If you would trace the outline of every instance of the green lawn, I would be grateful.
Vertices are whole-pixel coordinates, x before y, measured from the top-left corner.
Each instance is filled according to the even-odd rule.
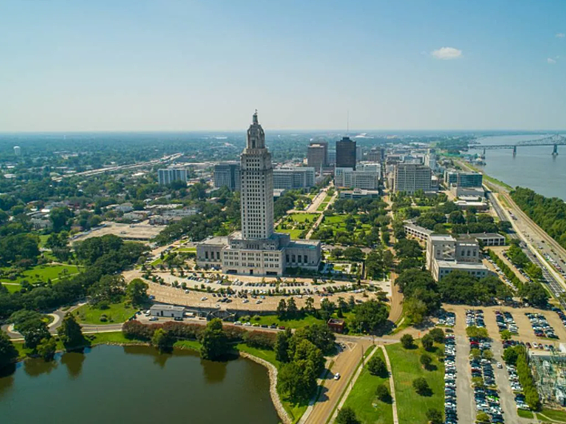
[[[18,291],[21,289],[21,285],[19,283],[17,284],[10,284],[2,283],[2,285],[9,291],[7,292],[13,293]]]
[[[371,375],[365,366],[362,372],[357,380],[344,405],[346,407],[350,407],[355,411],[358,418],[363,424],[388,424],[393,423],[392,405],[381,401],[376,398],[375,393],[376,387],[381,384],[385,384],[389,390],[389,379]],[[384,355],[382,350],[378,348],[378,351],[373,355],[385,360]]]
[[[321,211],[321,212],[325,210],[328,204],[328,202],[324,202],[322,203],[321,203],[317,209],[317,211]]]
[[[283,326],[291,328],[302,328],[309,325],[318,324],[323,324],[324,321],[311,315],[307,315],[301,319],[287,320],[283,320],[279,319],[277,315],[267,315],[261,316],[259,320],[251,319],[252,324],[256,323],[260,325],[270,325],[275,324],[278,326]]]
[[[186,248],[179,248],[174,251],[178,252],[183,252],[196,253],[196,247],[188,247]]]
[[[430,371],[424,370],[419,361],[421,354],[425,352],[420,345],[420,341],[416,340],[420,347],[413,349],[405,350],[401,344],[388,345],[386,348],[392,365],[392,371],[395,384],[397,405],[397,409],[399,414],[399,421],[403,423],[426,424],[428,421],[426,417],[426,411],[429,409],[436,409],[442,412],[444,408],[444,365],[436,359],[436,355],[432,354],[433,360],[432,365],[436,367],[436,370]],[[432,391],[432,396],[421,396],[416,393],[412,385],[413,381],[419,377],[424,377],[427,381]]]
[[[293,213],[295,214],[288,215],[293,221],[303,223],[301,222],[305,222],[308,219],[311,223],[315,222],[319,215],[318,214],[310,213]]]
[[[51,235],[39,235],[39,247],[41,248],[45,248],[45,247],[47,240],[50,236]]]
[[[303,230],[297,229],[282,229],[278,226],[276,229],[277,232],[285,233],[290,234],[291,238],[294,239],[298,239],[300,238],[300,234],[304,231]]]
[[[537,417],[541,420],[551,419],[554,422],[566,423],[566,411],[562,410],[555,410],[544,408],[543,409],[541,413],[537,413]]]
[[[82,306],[72,313],[77,316],[78,323],[89,324],[102,324],[100,325],[118,323],[124,322],[134,315],[139,310],[130,306],[126,306],[124,302],[110,305],[108,309],[103,309],[105,310],[95,308],[88,304]],[[102,315],[106,315],[108,321],[104,322],[100,320]]]
[[[532,419],[533,417],[533,413],[530,411],[519,409],[517,409],[518,416],[523,418]]]
[[[55,284],[61,277],[74,275],[79,273],[79,267],[74,265],[37,265],[35,267],[25,271],[18,277],[14,280],[10,280],[5,278],[0,279],[1,282],[5,282],[20,283],[24,280],[26,280],[30,283],[42,282],[46,282],[50,279]]]

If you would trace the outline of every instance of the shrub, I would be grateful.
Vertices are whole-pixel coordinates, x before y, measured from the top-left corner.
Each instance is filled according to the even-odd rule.
[[[428,419],[430,424],[442,424],[443,420],[442,412],[438,410],[433,409],[429,409],[426,413],[427,419]]]
[[[433,349],[434,345],[434,341],[431,335],[430,334],[426,334],[421,340],[421,343],[424,349],[428,351],[434,350]]]
[[[432,358],[427,354],[422,354],[420,357],[420,362],[426,370],[427,369],[430,367],[430,366],[432,362]]]
[[[101,301],[97,303],[96,306],[99,310],[105,310],[109,309],[109,303],[106,301]]]
[[[273,350],[275,343],[277,333],[272,332],[256,331],[250,331],[244,334],[244,341],[248,346],[263,349]]]
[[[445,334],[443,330],[439,328],[433,328],[429,333],[432,338],[433,338],[434,342],[439,343],[444,343],[445,339]]]

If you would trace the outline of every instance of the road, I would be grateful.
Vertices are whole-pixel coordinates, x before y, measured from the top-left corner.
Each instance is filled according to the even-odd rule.
[[[510,386],[508,372],[504,366],[500,370],[497,366],[493,366],[497,386],[500,392],[500,405],[502,408],[506,422],[515,423],[528,422],[528,420],[523,420],[518,416],[516,404],[514,398],[514,394]],[[503,350],[502,344],[499,340],[493,339],[492,344],[492,351],[494,355],[494,360],[503,364],[505,363],[502,358]]]
[[[325,423],[329,420],[343,393],[347,388],[351,378],[358,367],[365,351],[372,345],[371,341],[364,338],[353,338],[357,341],[352,341],[350,337],[344,337],[338,336],[337,340],[345,344],[346,348],[335,357],[333,358],[332,372],[324,382],[323,390],[318,400],[314,405],[310,413],[304,422],[307,424],[318,424]],[[339,380],[334,380],[332,374],[340,373],[341,377]]]

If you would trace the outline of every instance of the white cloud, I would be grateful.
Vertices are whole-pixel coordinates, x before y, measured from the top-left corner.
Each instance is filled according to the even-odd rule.
[[[435,58],[443,60],[459,59],[458,58],[462,57],[462,51],[458,49],[451,47],[441,47],[441,48],[433,51],[432,54]]]
[[[566,34],[564,33],[557,33],[556,36],[558,38],[565,38],[566,36]]]
[[[556,60],[551,58],[547,58],[547,63],[550,64],[556,64]]]

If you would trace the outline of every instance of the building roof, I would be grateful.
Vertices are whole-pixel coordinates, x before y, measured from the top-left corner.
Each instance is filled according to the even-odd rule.
[[[218,237],[212,237],[199,242],[199,244],[210,245],[227,245],[228,243],[228,237],[224,236],[220,236]]]
[[[152,311],[156,310],[169,311],[183,312],[185,311],[185,307],[165,304],[155,304],[157,305],[152,305],[150,309]]]
[[[487,271],[487,268],[481,263],[477,263],[461,262],[453,261],[437,260],[438,268],[446,268],[458,270],[468,270],[472,269],[477,270],[483,270]]]
[[[455,241],[454,237],[450,235],[446,234],[432,234],[431,233],[430,238],[432,241]]]
[[[477,239],[486,238],[499,238],[503,239],[506,238],[502,235],[497,233],[471,233],[473,234],[469,234],[469,236]]]

